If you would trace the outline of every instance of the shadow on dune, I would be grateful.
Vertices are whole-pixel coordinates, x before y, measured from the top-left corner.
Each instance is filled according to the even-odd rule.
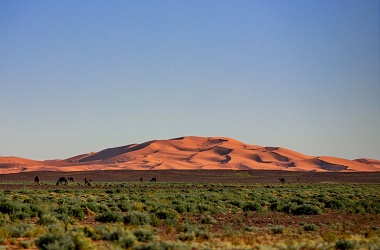
[[[150,145],[156,141],[149,141],[144,143],[138,144],[132,144],[125,146],[118,147],[106,149],[99,152],[88,157],[82,159],[78,162],[100,161],[105,160],[119,155],[125,153],[131,152],[142,149],[149,146]]]
[[[348,166],[341,165],[337,164],[335,164],[320,160],[317,160],[317,164],[318,164],[320,168],[328,171],[332,171],[336,172],[338,171],[347,170],[348,168]]]

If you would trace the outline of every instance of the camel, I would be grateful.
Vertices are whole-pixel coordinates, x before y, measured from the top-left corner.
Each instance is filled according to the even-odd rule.
[[[285,183],[285,179],[283,178],[279,178],[279,179],[281,183]]]
[[[150,181],[151,182],[156,182],[156,178],[153,177]]]
[[[62,186],[63,184],[64,182],[64,185],[67,185],[67,179],[64,177],[60,177],[56,184],[57,185],[61,184]]]
[[[72,177],[68,177],[68,179],[70,182],[74,182],[74,178]]]
[[[140,178],[140,182],[143,182],[143,178],[141,176]]]
[[[93,180],[86,178],[88,177],[85,177],[84,182],[85,182],[85,186],[86,186],[90,187],[91,186],[90,181],[91,181]]]
[[[39,182],[40,180],[38,176],[37,175],[34,179],[34,182],[37,184],[35,185],[39,185]]]

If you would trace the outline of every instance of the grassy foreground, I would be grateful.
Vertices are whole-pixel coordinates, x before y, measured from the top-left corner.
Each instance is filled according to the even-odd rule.
[[[18,190],[0,190],[0,249],[141,249],[380,249],[380,184],[317,184],[251,185],[196,183],[125,183],[105,182],[89,188],[74,186],[70,188],[52,185],[48,188],[38,189],[30,185]]]

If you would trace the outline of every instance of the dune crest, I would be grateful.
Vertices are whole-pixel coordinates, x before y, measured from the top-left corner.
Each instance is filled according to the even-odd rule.
[[[63,160],[36,161],[17,157],[0,157],[0,174],[16,173],[27,171],[82,171],[105,170],[195,170],[199,169],[216,170],[220,169],[227,170],[272,170],[334,172],[359,171],[363,172],[372,171],[380,171],[380,160],[360,158],[362,159],[351,160],[327,156],[309,156],[284,148],[253,145],[247,144],[231,138],[219,137],[207,137],[187,136],[165,140],[153,140],[138,144],[132,144],[79,155]]]

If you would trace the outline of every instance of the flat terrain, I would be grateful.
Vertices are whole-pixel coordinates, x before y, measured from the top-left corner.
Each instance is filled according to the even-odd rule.
[[[380,172],[302,172],[280,171],[244,170],[234,171],[236,170],[150,170],[146,171],[136,170],[117,170],[113,171],[58,172],[54,171],[36,172],[25,172],[14,174],[10,174],[0,175],[0,189],[15,189],[25,187],[25,185],[33,185],[34,176],[39,176],[41,187],[52,185],[52,182],[56,182],[60,177],[74,177],[74,182],[67,185],[76,188],[84,185],[83,181],[85,177],[92,179],[94,186],[98,182],[138,182],[141,176],[144,182],[148,182],[154,177],[159,182],[187,183],[191,182],[204,183],[230,183],[253,184],[267,184],[280,183],[279,178],[285,178],[285,184],[292,183],[380,183]],[[16,185],[11,182],[18,182]]]

